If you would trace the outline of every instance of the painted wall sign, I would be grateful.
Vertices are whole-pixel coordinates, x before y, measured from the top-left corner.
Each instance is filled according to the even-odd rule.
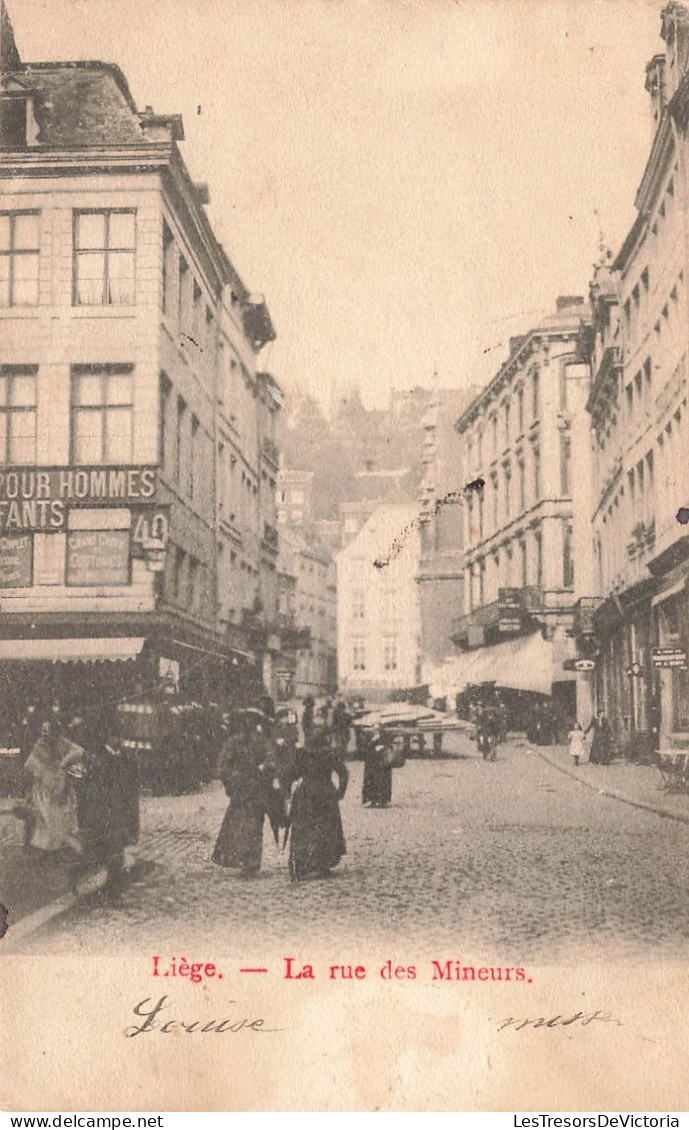
[[[66,525],[66,516],[70,507],[88,505],[125,505],[129,503],[152,502],[155,498],[157,487],[157,468],[148,466],[109,467],[21,468],[4,467],[0,472],[0,533],[11,533],[25,530],[62,531]]]
[[[687,669],[687,654],[686,649],[679,647],[656,647],[652,649],[652,664],[654,668],[664,668]]]
[[[0,588],[17,588],[30,587],[32,583],[33,537],[29,534],[0,536]]]
[[[130,584],[130,535],[128,530],[111,530],[89,531],[76,530],[67,532],[66,585],[77,586],[117,586]]]

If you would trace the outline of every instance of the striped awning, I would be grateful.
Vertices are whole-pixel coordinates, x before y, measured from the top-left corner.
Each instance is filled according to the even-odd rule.
[[[132,660],[137,658],[143,649],[145,638],[137,637],[93,638],[21,639],[0,640],[0,660],[12,661],[75,662],[94,662]]]

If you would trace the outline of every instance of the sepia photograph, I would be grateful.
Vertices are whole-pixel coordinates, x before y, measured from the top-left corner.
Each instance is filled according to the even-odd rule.
[[[689,435],[689,3],[674,0],[165,0],[0,0],[0,996],[4,1110],[445,1111],[683,1109],[689,1054],[673,1033],[686,1010],[689,961]]]

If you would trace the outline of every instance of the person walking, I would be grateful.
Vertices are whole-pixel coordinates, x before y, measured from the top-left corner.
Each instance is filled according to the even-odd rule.
[[[326,878],[347,852],[339,806],[346,792],[349,776],[346,766],[332,749],[328,732],[324,727],[315,727],[309,741],[297,756],[297,782],[292,794],[289,871],[292,880],[298,881],[310,875]],[[338,778],[337,787],[333,782],[333,774]]]
[[[239,870],[244,878],[253,878],[259,873],[261,865],[264,817],[271,806],[271,790],[280,790],[271,743],[265,730],[266,716],[257,709],[249,708],[236,713],[232,730],[221,751],[218,773],[230,801],[221,826],[212,856],[213,862],[220,866]]]
[[[573,760],[575,766],[578,766],[585,757],[586,749],[586,733],[580,723],[576,721],[573,728],[569,733],[568,737],[569,745],[569,753]]]
[[[315,721],[315,700],[312,695],[307,695],[303,701],[303,710],[301,722],[304,741],[305,745],[310,737]]]
[[[57,715],[51,713],[42,723],[39,737],[34,745],[25,765],[25,770],[31,777],[31,803],[33,819],[29,845],[41,852],[52,853],[68,849],[77,856],[82,855],[82,845],[79,837],[77,799],[73,780],[67,770],[84,762],[84,749],[62,736]]]
[[[589,757],[589,763],[606,765],[610,764],[612,753],[611,734],[606,716],[599,713],[591,722],[585,733],[593,732]]]
[[[103,717],[94,718],[88,728],[86,773],[84,778],[81,814],[85,862],[105,864],[107,881],[100,893],[103,899],[112,903],[120,902],[126,881],[125,849],[138,842],[140,827],[140,788],[138,762],[135,751],[124,746],[117,711],[111,710]]]
[[[387,764],[389,745],[379,730],[375,730],[366,736],[363,783],[362,790],[362,805],[374,808],[390,807],[392,794],[392,767]]]
[[[333,710],[332,723],[332,732],[334,744],[340,758],[345,759],[349,747],[351,718],[349,712],[345,703],[342,699],[338,699]]]

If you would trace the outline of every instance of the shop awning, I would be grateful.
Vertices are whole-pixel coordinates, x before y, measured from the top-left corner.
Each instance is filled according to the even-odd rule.
[[[133,660],[140,654],[146,638],[114,637],[108,638],[22,639],[0,640],[0,660],[21,661],[68,662],[91,662]]]
[[[477,685],[493,682],[500,687],[551,694],[553,681],[574,680],[574,675],[566,673],[562,668],[562,648],[544,639],[539,632],[528,636],[520,636],[502,643],[465,652],[447,661],[442,667],[442,672],[434,682],[438,690],[442,687],[442,694],[455,694],[463,690],[468,684]]]

